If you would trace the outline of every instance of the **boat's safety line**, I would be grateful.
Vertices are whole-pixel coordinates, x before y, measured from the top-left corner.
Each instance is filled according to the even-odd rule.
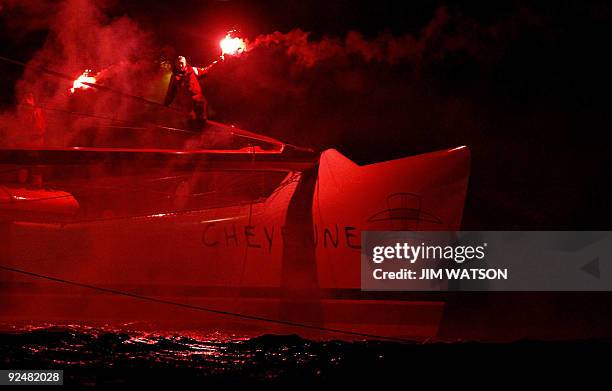
[[[90,87],[119,96],[157,107],[166,110],[185,114],[184,110],[174,107],[165,105],[159,102],[153,101],[140,96],[134,95],[99,84],[86,82],[81,83]],[[73,81],[74,77],[60,72],[55,71],[40,65],[35,65],[12,59],[4,56],[0,56],[0,61],[2,61],[26,68],[32,68],[61,79]],[[67,110],[45,108],[47,107],[40,107],[44,110],[65,111],[73,115],[90,117],[113,121],[116,122],[130,122],[130,121],[111,119],[113,118],[98,116],[94,114],[88,113],[71,112]],[[190,133],[195,133],[192,131],[182,129],[158,125],[159,128],[175,131]]]
[[[147,99],[141,96],[134,95],[99,84],[86,82],[81,83],[91,87],[103,91],[144,103],[172,111],[184,113],[184,111],[177,108],[166,106],[161,103]],[[41,65],[35,65],[12,59],[4,56],[0,56],[0,60],[6,62],[24,67],[25,68],[32,68],[59,78],[73,81],[74,77],[63,73],[52,70]]]
[[[281,325],[330,333],[349,335],[372,339],[384,340],[403,343],[415,343],[415,341],[407,339],[366,333],[345,329],[331,328],[303,323],[270,318],[222,310],[156,298],[119,290],[111,289],[41,274],[6,266],[0,265],[0,269],[11,272],[56,282],[120,296],[128,297],[140,300],[152,302],[195,310],[243,319]]]

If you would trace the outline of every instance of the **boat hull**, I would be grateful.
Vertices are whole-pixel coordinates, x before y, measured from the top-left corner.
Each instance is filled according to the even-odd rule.
[[[415,299],[408,293],[363,292],[360,288],[361,231],[371,230],[459,230],[469,171],[469,150],[461,148],[360,167],[333,150],[324,152],[315,166],[301,171],[262,170],[275,173],[272,192],[267,190],[270,176],[260,177],[255,166],[250,168],[249,178],[259,178],[246,188],[235,181],[246,179],[238,175],[228,182],[224,173],[212,177],[209,171],[197,172],[174,187],[170,196],[159,196],[160,189],[128,195],[128,184],[141,183],[150,173],[132,171],[122,178],[120,200],[74,188],[73,181],[60,190],[73,196],[83,213],[64,218],[40,218],[46,208],[29,216],[10,216],[12,209],[5,204],[0,228],[3,239],[0,248],[3,268],[0,272],[0,298],[3,309],[0,321],[7,323],[26,322],[127,324],[134,322],[154,328],[214,330],[250,335],[265,332],[298,333],[309,337],[344,338],[381,337],[423,339],[438,335],[446,304],[437,296]],[[106,186],[118,176],[108,179],[100,169],[93,169],[92,180]],[[147,205],[167,205],[161,211],[131,215],[124,210],[147,209]],[[210,192],[196,189],[203,180],[223,187]],[[404,212],[397,214],[393,202],[401,202]],[[226,191],[229,182],[233,187],[240,195]],[[243,192],[256,195],[245,201]]]

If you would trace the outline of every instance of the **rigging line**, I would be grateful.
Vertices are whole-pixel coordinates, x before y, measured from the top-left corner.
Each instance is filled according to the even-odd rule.
[[[99,84],[86,82],[82,81],[81,84],[117,95],[132,99],[139,102],[164,108],[168,110],[184,113],[184,111],[177,108],[167,106],[161,103],[150,100],[143,97],[130,94]],[[54,71],[42,66],[33,65],[26,63],[2,56],[0,56],[0,60],[17,65],[27,68],[37,69],[45,73],[67,80],[74,81],[74,77],[58,72]]]
[[[39,105],[31,105],[23,103],[20,103],[19,106],[32,107],[39,108],[43,110],[50,111],[65,113],[71,115],[87,117],[98,119],[105,120],[112,122],[122,123],[132,125],[142,125],[134,121],[119,119],[88,113],[82,112],[78,112],[62,109]],[[199,132],[187,130],[179,128],[166,126],[157,124],[151,124],[156,128],[169,131],[174,131],[186,133],[197,133]],[[134,127],[134,129],[143,130],[147,130],[150,128],[142,127]]]
[[[59,199],[66,198],[70,198],[73,196],[71,195],[64,195],[54,196],[43,198],[32,199],[20,200],[16,201],[14,195],[12,194],[8,194],[11,198],[11,200],[6,202],[0,201],[0,205],[13,205],[17,204],[21,205],[25,203],[34,203],[39,202]],[[9,193],[8,190],[7,193]]]
[[[9,173],[18,171],[24,169],[21,165],[20,167],[17,167],[1,171],[0,170],[0,175],[8,174]]]
[[[40,66],[31,65],[26,63],[9,58],[2,56],[0,56],[0,60],[17,65],[24,67],[29,68],[37,69],[45,73],[64,79],[73,81],[75,79],[74,78],[64,74],[50,70],[44,67]]]
[[[0,269],[7,271],[38,278],[65,284],[89,289],[116,295],[152,302],[169,305],[211,313],[255,321],[259,321],[287,326],[299,328],[315,330],[324,332],[342,334],[403,343],[414,343],[414,341],[402,338],[385,336],[335,328],[331,328],[320,326],[284,320],[268,318],[260,316],[245,314],[198,306],[190,304],[161,299],[113,289],[106,288],[68,280],[1,265]]]
[[[32,105],[24,103],[18,103],[19,106],[39,108],[46,111],[50,111],[64,113],[71,115],[87,117],[98,119],[107,120],[113,122],[128,124],[133,125],[138,125],[136,122],[120,119],[82,112],[78,112],[62,109],[39,105]]]

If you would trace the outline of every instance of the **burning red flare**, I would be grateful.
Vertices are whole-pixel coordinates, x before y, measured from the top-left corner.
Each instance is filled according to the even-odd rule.
[[[247,50],[246,44],[245,40],[234,36],[234,30],[227,33],[225,38],[220,41],[220,45],[222,53],[220,57],[224,57],[227,53],[227,55],[237,55]]]
[[[72,88],[70,89],[71,93],[73,93],[78,89],[85,89],[92,88],[88,85],[83,83],[87,83],[94,84],[96,83],[96,77],[91,75],[92,71],[90,69],[86,69],[77,79],[74,80]]]

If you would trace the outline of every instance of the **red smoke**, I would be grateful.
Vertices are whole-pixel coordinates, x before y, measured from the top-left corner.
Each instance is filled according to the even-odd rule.
[[[491,25],[483,25],[458,15],[451,16],[446,7],[440,7],[430,22],[417,34],[407,34],[397,37],[385,32],[372,39],[366,39],[358,31],[349,31],[343,39],[326,37],[318,40],[311,39],[311,33],[296,29],[285,34],[278,32],[257,37],[251,47],[284,47],[288,55],[294,57],[297,63],[306,67],[311,67],[324,60],[344,61],[348,58],[355,57],[366,63],[407,64],[417,65],[422,61],[432,61],[454,53],[465,53],[482,60],[486,57],[493,59],[499,58],[507,43],[515,38],[517,32],[516,27],[524,21],[510,19]]]
[[[237,122],[240,126],[270,133],[281,139],[318,148],[355,143],[371,146],[388,143],[383,135],[396,140],[411,139],[420,141],[409,146],[422,150],[440,141],[438,134],[450,132],[442,146],[467,142],[456,129],[458,125],[469,127],[477,115],[478,108],[472,97],[458,89],[446,90],[448,83],[441,83],[436,72],[440,70],[442,77],[453,77],[454,65],[468,66],[485,75],[499,62],[508,43],[515,39],[522,20],[509,19],[489,25],[480,24],[459,15],[452,15],[445,7],[438,9],[433,19],[418,33],[399,36],[384,32],[373,38],[365,38],[360,32],[350,31],[343,37],[314,37],[310,33],[297,29],[285,33],[277,32],[257,37],[249,46],[249,50],[243,58],[228,61],[205,85],[211,108],[217,116],[224,120]],[[450,65],[450,73],[444,70]]]
[[[57,11],[49,22],[49,31],[47,39],[43,46],[30,60],[21,80],[17,84],[17,102],[21,102],[26,94],[33,93],[37,103],[45,108],[48,123],[47,144],[58,145],[77,141],[72,139],[82,129],[118,123],[99,119],[105,117],[138,122],[151,109],[114,95],[89,89],[77,90],[74,95],[69,93],[73,82],[41,72],[40,67],[75,77],[90,68],[93,74],[98,74],[98,81],[117,90],[158,100],[164,92],[162,84],[163,73],[158,64],[157,51],[152,44],[151,35],[142,31],[136,24],[126,17],[111,19],[104,14],[105,2],[96,2],[89,0],[66,0],[57,6]],[[21,120],[5,113],[3,122],[11,124],[11,133],[21,133],[28,130],[14,125]],[[39,6],[50,10],[47,3],[31,4],[29,9],[22,6],[21,12],[32,12]],[[70,115],[65,112],[83,112],[96,117]],[[6,139],[19,140],[21,136],[13,134]]]
[[[498,32],[493,27],[485,26],[449,14],[446,8],[440,8],[431,22],[417,34],[408,34],[398,37],[383,33],[372,39],[366,39],[359,32],[349,31],[344,38],[324,37],[316,40],[308,33],[298,29],[285,33],[277,32],[257,37],[249,46],[249,51],[242,58],[231,58],[213,71],[204,87],[210,102],[211,117],[236,122],[243,127],[274,134],[282,139],[322,147],[342,141],[345,136],[354,139],[355,133],[366,134],[391,127],[420,133],[425,127],[438,128],[444,124],[432,124],[419,113],[435,113],[447,107],[457,115],[464,115],[470,103],[463,100],[462,110],[456,110],[453,99],[437,97],[435,106],[431,108],[429,79],[421,74],[449,57],[478,62],[482,66],[495,62],[500,55],[499,40],[491,40]],[[98,76],[97,82],[121,91],[161,102],[167,82],[158,62],[160,49],[153,44],[153,35],[143,31],[127,17],[111,19],[104,14],[105,6],[90,0],[66,0],[57,7],[57,13],[50,23],[48,38],[43,47],[30,61],[30,65],[40,66],[75,77],[88,68]],[[68,93],[72,83],[41,73],[38,69],[28,68],[18,86],[18,100],[31,91],[42,106],[94,114],[96,118],[76,116],[56,112],[48,114],[49,128],[48,140],[53,144],[69,143],[79,130],[110,124],[97,117],[109,117],[135,122],[157,122],[178,126],[167,117],[159,118],[160,110],[91,89]],[[513,38],[512,28],[501,28],[506,40]],[[55,9],[43,2],[40,6]]]

